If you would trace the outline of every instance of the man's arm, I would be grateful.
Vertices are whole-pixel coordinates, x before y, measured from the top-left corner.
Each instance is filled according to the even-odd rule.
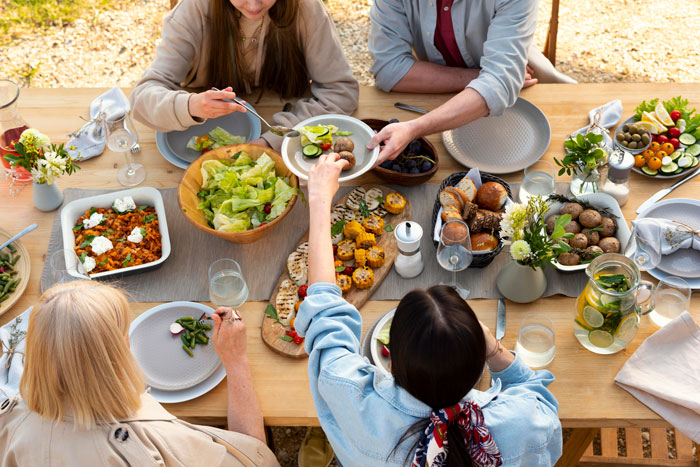
[[[409,70],[396,84],[391,90],[397,92],[428,93],[453,93],[462,91],[470,81],[476,78],[479,74],[480,69],[472,69],[446,66],[423,61],[416,61]]]

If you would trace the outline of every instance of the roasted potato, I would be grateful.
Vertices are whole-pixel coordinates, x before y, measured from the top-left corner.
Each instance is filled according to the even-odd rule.
[[[576,220],[584,210],[580,204],[576,203],[565,203],[561,210],[561,214],[571,214],[572,220]]]
[[[598,245],[605,253],[617,253],[621,250],[621,245],[618,239],[614,237],[607,237],[602,239],[601,239]]]
[[[602,223],[602,217],[600,213],[596,211],[591,209],[587,209],[582,212],[578,218],[578,222],[584,227],[592,228],[596,227]]]

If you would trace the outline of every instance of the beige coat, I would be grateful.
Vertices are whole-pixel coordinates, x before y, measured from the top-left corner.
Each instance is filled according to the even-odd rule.
[[[137,84],[130,97],[133,113],[136,119],[153,128],[161,131],[182,130],[202,122],[189,114],[188,105],[189,93],[184,88],[199,91],[210,88],[210,81],[207,75],[209,54],[208,31],[210,23],[208,19],[211,0],[181,0],[175,8],[165,17],[162,32],[162,39],[157,48],[155,60]],[[357,107],[359,95],[359,87],[345,58],[338,35],[329,12],[320,0],[300,0],[299,28],[311,84],[312,97],[299,99],[291,112],[279,112],[272,117],[276,123],[290,127],[311,116],[329,113],[351,114]],[[262,135],[277,150],[281,145],[281,138],[268,132]],[[261,53],[257,53],[256,63],[252,69],[258,71],[261,67]],[[246,91],[235,89],[238,94]]]
[[[124,466],[152,467],[159,466],[235,466],[279,466],[274,454],[261,441],[245,435],[215,428],[190,424],[179,420],[168,412],[150,395],[144,394],[142,398],[142,406],[134,416],[114,424],[102,424],[89,431],[75,429],[70,417],[58,424],[28,410],[25,403],[18,396],[0,403],[0,467],[67,466],[73,467]]]

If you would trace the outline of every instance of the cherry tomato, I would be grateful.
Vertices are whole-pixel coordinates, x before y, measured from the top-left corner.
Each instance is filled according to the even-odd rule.
[[[651,143],[649,147],[649,150],[653,151],[653,153],[655,153],[660,150],[661,145],[659,142],[655,141]],[[656,134],[655,137],[657,136]]]
[[[680,111],[676,110],[675,110],[670,113],[670,115],[671,119],[675,122],[681,118],[681,114]]]
[[[300,307],[302,303],[302,301],[298,301],[295,305],[295,311],[297,311],[298,312]],[[292,328],[293,330],[293,326],[291,326]]]
[[[333,252],[334,258],[337,254],[337,245],[334,244],[333,247]]]
[[[308,286],[306,285],[301,285],[298,290],[298,294],[301,299],[303,299],[307,296],[307,292]]]
[[[659,135],[657,139],[658,142],[662,145],[668,142],[668,137],[664,135]]]
[[[679,128],[675,127],[671,127],[673,128],[669,128],[668,132],[668,136],[671,138],[679,138],[681,133]]]
[[[662,150],[661,150],[656,153],[655,152],[655,157],[660,158],[658,159],[663,160],[664,157],[668,156],[668,153]]]
[[[331,148],[332,144],[332,143],[328,142],[330,143],[325,143],[318,145],[320,146],[322,150],[327,150]]]
[[[293,342],[298,345],[303,343],[304,339],[303,337],[296,335],[298,336],[293,337]]]
[[[296,317],[295,319],[295,317],[290,320],[290,324],[291,330],[295,330],[294,324],[295,322]]]
[[[205,154],[205,153],[210,151],[213,149],[209,148],[204,148],[203,150],[202,148],[201,154]]]
[[[263,226],[269,224],[266,222],[264,222],[259,225],[259,226]]]
[[[649,149],[646,150],[640,154],[644,159],[648,159],[652,157],[655,153],[653,150]]]
[[[343,272],[343,274],[350,276],[352,276],[354,269],[353,267],[347,266]]]
[[[671,138],[669,141],[669,143],[673,145],[674,149],[678,149],[680,146],[680,142],[678,138]]]
[[[652,135],[652,142],[658,142],[658,135]]]
[[[649,160],[647,164],[650,168],[654,170],[658,170],[662,165],[662,161],[661,160],[658,156],[654,156]]]
[[[265,204],[263,210],[266,214],[270,214],[271,210],[271,205],[272,204],[269,203]]]
[[[675,148],[673,144],[669,142],[666,142],[662,144],[661,149],[663,151],[668,155],[674,152],[675,150]]]
[[[635,160],[634,165],[636,167],[642,167],[647,164],[647,159],[641,154],[639,154],[635,156]]]

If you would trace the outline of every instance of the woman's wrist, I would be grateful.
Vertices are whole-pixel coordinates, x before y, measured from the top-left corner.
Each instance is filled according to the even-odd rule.
[[[486,362],[490,370],[494,372],[498,372],[503,370],[507,368],[511,364],[514,359],[514,355],[503,346],[499,342],[496,347],[486,358]]]

